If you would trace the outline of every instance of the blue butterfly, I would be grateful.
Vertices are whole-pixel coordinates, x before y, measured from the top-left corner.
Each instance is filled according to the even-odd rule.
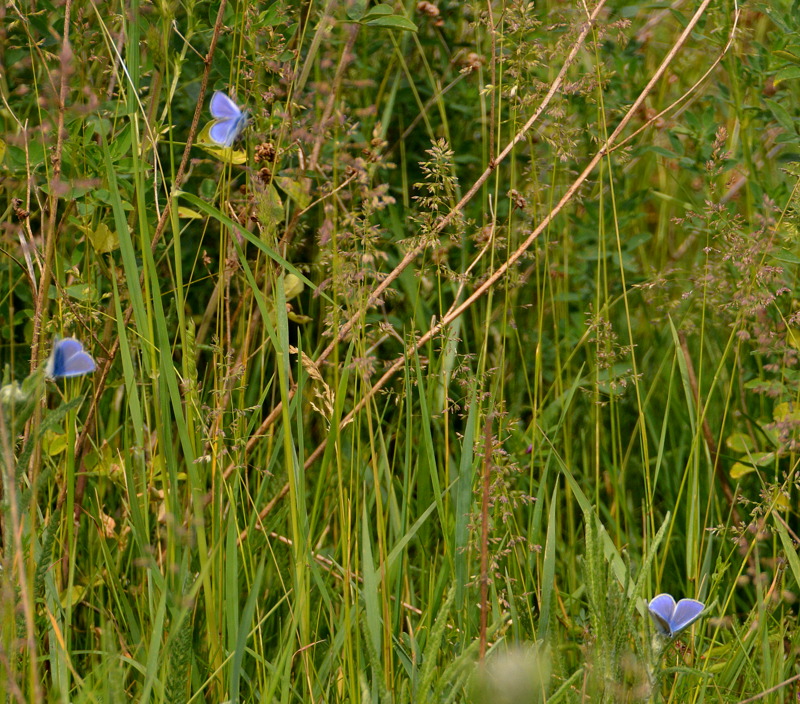
[[[243,111],[226,95],[220,91],[216,91],[211,98],[210,111],[216,122],[210,129],[209,134],[212,140],[222,147],[230,148],[243,131],[247,124],[249,116],[247,111]]]
[[[54,344],[52,352],[46,366],[46,375],[53,379],[73,377],[91,373],[96,369],[95,361],[83,348],[81,342],[74,338],[57,339]]]
[[[702,602],[693,599],[685,598],[676,603],[670,594],[664,593],[658,595],[651,600],[648,607],[651,616],[660,634],[669,638],[673,637],[693,623],[701,616],[705,606]]]

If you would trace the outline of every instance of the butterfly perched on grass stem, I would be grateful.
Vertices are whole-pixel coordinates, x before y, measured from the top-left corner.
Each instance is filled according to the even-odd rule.
[[[701,616],[705,606],[702,602],[693,599],[685,598],[676,603],[670,594],[664,593],[658,595],[651,600],[648,607],[651,616],[660,634],[665,637],[672,638],[693,623]]]
[[[242,111],[234,101],[221,91],[216,91],[211,98],[210,111],[216,122],[210,129],[209,136],[215,143],[222,147],[230,148],[245,128],[249,119],[248,111]]]
[[[96,367],[95,361],[83,348],[81,342],[74,338],[63,338],[55,341],[50,357],[45,368],[47,377],[53,379],[74,377],[94,372]]]

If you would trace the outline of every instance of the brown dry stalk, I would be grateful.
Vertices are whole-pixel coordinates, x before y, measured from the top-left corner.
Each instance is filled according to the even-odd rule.
[[[703,1],[650,80],[604,144],[550,212],[511,256],[464,301],[460,304],[455,303],[443,318],[434,325],[401,355],[365,394],[340,423],[340,428],[344,427],[405,364],[407,358],[414,354],[467,310],[499,281],[527,250],[570,200],[600,161],[612,151],[617,138],[634,116],[673,60],[710,4],[711,0]],[[591,21],[584,29],[542,105],[500,154],[496,163],[488,168],[445,220],[449,222],[457,211],[461,209],[488,177],[496,166],[511,150],[533,123],[563,77],[567,65],[576,57],[578,45],[584,41],[591,26]],[[409,252],[398,266],[376,290],[368,302],[369,306],[385,289],[389,280],[395,280],[400,273],[427,245],[421,244]],[[317,365],[328,356],[335,346],[352,328],[359,316],[355,314],[342,328],[336,338],[316,360]],[[326,438],[308,457],[304,465],[307,470],[319,457],[328,443]],[[258,514],[262,520],[272,508],[271,504]],[[247,443],[246,451],[258,442],[257,436]],[[257,431],[258,436],[268,427],[266,420]],[[590,16],[594,21],[603,0]],[[269,416],[278,417],[274,411]],[[234,468],[230,467],[225,472],[230,472]]]
[[[431,233],[431,237],[441,232],[447,227],[472,199],[496,169],[529,131],[544,111],[561,87],[568,70],[575,60],[606,0],[600,0],[581,30],[562,67],[541,103],[524,125],[478,178],[454,208],[436,224]],[[353,328],[362,318],[364,311],[369,310],[381,299],[384,292],[402,273],[429,245],[429,240],[420,243],[406,253],[401,261],[375,289],[366,302],[363,308],[342,325],[332,341],[315,360],[318,365],[328,358],[339,343],[345,339]],[[253,434],[245,447],[245,453],[249,452],[259,441],[260,437],[278,416],[283,402],[279,402],[276,407]],[[235,465],[229,465],[224,472],[225,478],[235,470]],[[293,391],[286,400],[291,400]]]
[[[480,298],[492,288],[521,257],[571,199],[602,158],[608,154],[616,138],[632,118],[654,86],[664,73],[711,0],[704,1],[652,78],[605,143],[565,193],[557,204],[513,254],[464,301],[460,304],[454,304],[441,320],[426,333],[398,359],[392,365],[343,420],[342,425],[350,422],[354,416],[395,373],[404,366],[407,357],[416,352],[474,304]],[[308,457],[308,464],[316,459],[324,448],[327,441],[323,441],[319,447]]]

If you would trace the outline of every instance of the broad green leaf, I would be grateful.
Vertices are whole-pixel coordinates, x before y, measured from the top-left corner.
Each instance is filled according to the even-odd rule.
[[[794,133],[796,132],[795,121],[786,109],[779,103],[772,100],[766,99],[765,102],[769,108],[776,120],[787,132]]]
[[[775,74],[773,81],[773,85],[777,87],[781,83],[788,80],[795,80],[800,78],[800,65],[793,66],[788,66],[781,69]]]
[[[395,12],[390,4],[380,3],[371,8],[366,14],[362,16],[361,21],[366,22],[371,19],[378,17],[391,15]]]
[[[288,301],[300,294],[304,288],[304,284],[298,277],[290,273],[284,276],[284,283],[285,299]]]
[[[791,52],[784,50],[777,50],[773,52],[773,55],[777,57],[791,62],[800,65],[800,57]]]
[[[773,420],[778,421],[800,421],[800,405],[788,402],[784,402],[775,406],[773,410]],[[793,347],[798,348],[800,345],[800,332],[791,330],[792,335],[790,335],[788,340]]]
[[[732,479],[737,480],[746,475],[750,473],[755,471],[755,467],[748,464],[744,464],[740,462],[736,462],[731,468],[730,475]]]
[[[735,433],[726,438],[726,446],[732,451],[740,454],[751,453],[755,450],[755,446],[750,436],[745,433]]]
[[[45,453],[50,456],[54,456],[62,453],[67,448],[67,435],[63,433],[58,433],[51,431],[47,431],[42,438],[42,443]]]
[[[398,30],[416,32],[418,31],[418,26],[403,16],[392,15],[377,18],[366,22],[367,26],[379,27]]]
[[[95,230],[88,230],[87,235],[93,247],[97,253],[108,253],[119,249],[119,239],[116,233],[109,228],[105,223],[100,223]]]
[[[284,210],[282,201],[274,185],[271,184],[267,186],[258,200],[258,213],[262,223],[266,226],[261,234],[261,239],[266,242],[269,242],[277,227],[283,221],[284,215]]]
[[[368,3],[368,0],[353,0],[345,11],[349,19],[357,22],[361,20],[365,14]]]

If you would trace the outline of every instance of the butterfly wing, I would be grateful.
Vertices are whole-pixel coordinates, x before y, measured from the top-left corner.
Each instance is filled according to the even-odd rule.
[[[651,600],[648,606],[649,613],[654,623],[661,634],[671,638],[674,632],[673,623],[673,615],[675,608],[675,599],[669,594],[664,593],[658,595]]]
[[[238,119],[227,119],[216,122],[209,130],[209,135],[212,140],[223,147],[230,147],[233,143],[241,130],[238,126]]]
[[[46,369],[47,375],[53,378],[67,378],[86,374],[94,371],[96,366],[92,357],[84,351],[81,342],[74,338],[67,338],[56,341]]]
[[[231,147],[245,127],[248,121],[248,113],[243,111],[226,95],[219,90],[213,94],[210,105],[211,114],[218,121],[209,129],[209,135],[212,140],[222,147]]]
[[[210,106],[210,110],[213,117],[218,120],[235,120],[240,117],[241,111],[237,104],[230,99],[226,94],[220,91],[216,91],[211,98]]]
[[[673,633],[677,633],[690,625],[700,617],[705,607],[703,603],[693,599],[686,598],[680,600],[675,607],[672,617],[672,629]]]

